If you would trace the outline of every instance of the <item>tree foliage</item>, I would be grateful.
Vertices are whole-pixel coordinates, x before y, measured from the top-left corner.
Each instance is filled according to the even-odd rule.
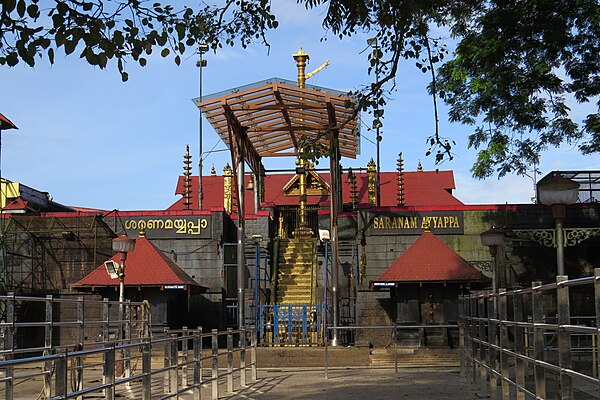
[[[482,178],[497,173],[501,176],[511,172],[523,173],[537,163],[540,153],[549,146],[558,146],[564,143],[576,146],[585,154],[600,152],[600,113],[600,3],[596,0],[531,0],[527,1],[493,1],[473,10],[469,17],[452,24],[452,33],[460,39],[454,58],[440,67],[437,91],[450,107],[450,120],[475,126],[468,145],[480,150],[472,171],[474,176]],[[590,112],[579,119],[571,109],[576,103],[590,103]]]
[[[438,127],[437,98],[441,98],[449,107],[449,120],[474,126],[473,132],[469,137],[469,146],[479,150],[472,172],[475,177],[484,178],[494,174],[523,173],[535,167],[544,149],[566,143],[577,146],[583,154],[600,153],[600,3],[596,0],[497,0],[485,1],[459,0],[407,1],[382,0],[374,2],[359,0],[300,0],[309,8],[324,4],[329,6],[323,25],[341,38],[353,35],[360,31],[371,33],[376,40],[370,58],[370,71],[377,67],[380,75],[360,97],[362,107],[375,109],[385,104],[385,90],[393,89],[397,75],[398,64],[402,59],[414,61],[416,67],[431,75],[430,91],[433,96],[436,127],[428,140],[437,163],[452,157],[453,142],[441,134]],[[458,45],[452,55],[447,53],[446,40],[437,32],[447,32]],[[570,107],[586,103],[590,111],[583,116],[577,115]]]
[[[67,56],[74,52],[90,64],[104,69],[111,60],[116,60],[123,80],[129,78],[124,65],[130,59],[144,66],[154,50],[159,50],[162,57],[172,56],[178,65],[187,48],[196,48],[199,43],[209,44],[214,50],[224,45],[240,44],[245,47],[254,40],[264,40],[264,32],[278,25],[272,14],[267,0],[251,0],[241,3],[230,0],[226,1],[220,6],[205,6],[197,10],[186,7],[176,9],[175,5],[135,0],[118,0],[114,1],[98,0],[3,0],[0,18],[0,65],[15,66],[21,61],[33,67],[44,55],[53,65],[56,51],[62,49]]]
[[[342,40],[366,33],[371,37],[368,69],[374,81],[357,94],[359,109],[374,113],[374,125],[381,124],[388,93],[394,90],[400,63],[407,60],[431,77],[430,91],[432,95],[436,126],[427,141],[437,163],[452,157],[454,142],[443,135],[438,126],[437,99],[448,104],[450,120],[473,126],[468,145],[480,151],[471,172],[480,179],[495,174],[524,173],[536,165],[544,149],[566,143],[577,146],[583,154],[600,153],[600,5],[597,0],[443,0],[418,1],[397,0],[296,0],[307,8],[327,7],[323,17],[323,27]],[[215,50],[224,45],[248,45],[255,40],[267,44],[265,33],[278,26],[268,0],[223,0],[216,6],[205,5],[197,9],[135,0],[3,0],[0,18],[0,65],[14,66],[21,61],[33,66],[44,55],[53,64],[56,50],[77,54],[91,64],[103,68],[115,59],[123,79],[127,79],[126,62],[132,60],[144,66],[149,55],[156,50],[164,57],[172,56],[178,65],[184,51],[205,42]],[[570,108],[581,104],[576,110],[589,110],[583,115],[578,115]],[[448,41],[457,47],[449,54]]]

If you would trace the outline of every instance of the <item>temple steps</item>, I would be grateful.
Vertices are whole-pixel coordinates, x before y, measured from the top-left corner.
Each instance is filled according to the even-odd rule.
[[[313,239],[292,239],[288,240],[281,240],[278,260],[279,260],[277,279],[276,304],[311,304],[313,300],[312,288],[314,279],[313,274],[314,252],[314,243]]]
[[[379,349],[372,349],[370,356],[370,365],[373,367],[392,367],[395,365],[394,352],[396,352],[397,362],[399,367],[427,367],[431,366],[450,367],[455,367],[460,365],[460,353],[459,349],[453,349],[446,347],[431,347],[409,348],[398,347],[395,351],[393,348]]]

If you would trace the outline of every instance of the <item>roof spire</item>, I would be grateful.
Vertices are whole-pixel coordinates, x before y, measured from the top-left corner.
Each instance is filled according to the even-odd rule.
[[[398,157],[397,164],[397,183],[398,187],[397,200],[397,206],[404,206],[404,179],[403,154],[404,153],[400,152]]]
[[[420,160],[419,159],[417,170],[418,172],[422,172],[423,170],[423,168]]]
[[[191,173],[191,156],[189,152],[189,145],[186,145],[186,153],[184,156],[184,197],[184,204],[186,209],[189,210],[191,203],[191,181],[190,177]]]

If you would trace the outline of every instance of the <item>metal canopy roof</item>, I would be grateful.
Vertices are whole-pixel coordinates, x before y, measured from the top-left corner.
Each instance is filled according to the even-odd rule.
[[[329,149],[330,145],[328,133],[338,131],[340,155],[354,159],[359,153],[359,123],[353,108],[354,100],[342,92],[311,85],[304,88],[297,87],[295,82],[277,78],[273,78],[203,97],[202,102],[194,101],[219,135],[230,149],[233,140],[234,147],[243,146],[249,164],[255,172],[262,157],[295,156],[302,145],[302,138],[312,141],[316,140],[323,147]]]

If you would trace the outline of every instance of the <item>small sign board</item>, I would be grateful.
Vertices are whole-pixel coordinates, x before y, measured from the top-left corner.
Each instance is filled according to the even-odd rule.
[[[162,287],[166,290],[183,290],[187,287],[184,285],[165,285]]]

